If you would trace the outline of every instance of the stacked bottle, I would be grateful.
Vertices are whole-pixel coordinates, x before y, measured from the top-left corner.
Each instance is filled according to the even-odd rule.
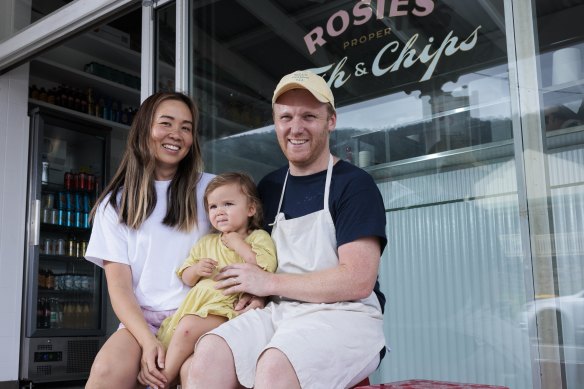
[[[97,96],[94,92],[93,88],[88,88],[84,90],[66,85],[60,85],[47,90],[43,87],[38,88],[35,84],[29,87],[29,96],[31,99],[38,100],[73,110],[104,119],[128,125],[130,125],[137,109],[133,107],[123,107],[121,100],[116,100],[109,96]]]
[[[89,302],[80,300],[64,300],[54,297],[39,297],[37,304],[37,329],[56,329],[60,328],[81,329],[91,328],[95,318],[95,313],[91,307]]]

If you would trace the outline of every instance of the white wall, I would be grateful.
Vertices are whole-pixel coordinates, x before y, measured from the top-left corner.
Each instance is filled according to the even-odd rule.
[[[28,80],[28,64],[0,76],[0,221],[0,292],[0,311],[2,315],[0,322],[0,382],[18,380],[20,346],[20,335],[23,271],[25,239],[25,219],[28,153],[29,123],[27,114]]]

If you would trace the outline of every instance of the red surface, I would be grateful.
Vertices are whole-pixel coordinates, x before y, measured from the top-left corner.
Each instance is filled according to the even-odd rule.
[[[356,389],[510,389],[508,387],[480,384],[475,384],[461,383],[427,380],[416,379],[412,380],[402,381],[377,385],[361,386],[354,387]]]

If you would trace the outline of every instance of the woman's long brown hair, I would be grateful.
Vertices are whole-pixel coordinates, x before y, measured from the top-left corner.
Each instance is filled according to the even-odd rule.
[[[176,173],[172,180],[167,193],[167,212],[163,220],[164,224],[182,231],[188,231],[197,225],[197,205],[196,186],[201,176],[203,169],[203,165],[197,127],[199,116],[198,108],[191,98],[182,93],[176,92],[160,92],[152,95],[143,102],[137,112],[130,129],[126,147],[121,163],[114,176],[96,202],[91,214],[93,219],[99,205],[107,195],[111,194],[109,202],[118,213],[120,222],[133,229],[138,229],[151,214],[155,207],[157,200],[154,184],[155,178],[154,174],[156,161],[152,145],[151,132],[155,112],[162,102],[170,100],[176,100],[185,103],[191,112],[193,119],[193,141],[190,151],[180,162]]]

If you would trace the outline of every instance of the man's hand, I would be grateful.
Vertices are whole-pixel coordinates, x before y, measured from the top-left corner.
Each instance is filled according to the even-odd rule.
[[[217,283],[215,286],[216,289],[222,289],[224,294],[226,295],[244,292],[258,296],[267,296],[271,295],[270,286],[273,274],[263,270],[256,265],[247,263],[243,264],[240,263],[227,266],[221,269],[219,274],[213,278]]]
[[[246,293],[244,293],[237,302],[234,308],[235,312],[239,315],[251,310],[258,308],[264,308],[266,299],[265,297],[260,297],[256,296]]]

